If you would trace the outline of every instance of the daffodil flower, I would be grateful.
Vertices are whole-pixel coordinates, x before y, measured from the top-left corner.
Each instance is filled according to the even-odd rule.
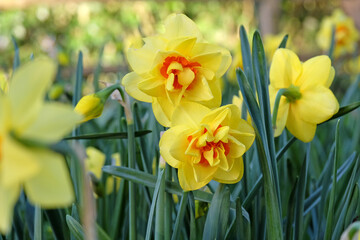
[[[87,147],[86,150],[87,158],[85,162],[86,167],[88,171],[92,173],[96,177],[97,181],[100,181],[102,177],[102,168],[105,164],[106,156],[104,153],[97,149],[93,147]],[[110,194],[113,192],[115,181],[114,177],[110,177],[106,179],[106,188],[105,190],[106,194]],[[114,153],[116,154],[112,154],[112,161],[111,165],[120,166],[120,154],[118,153]]]
[[[219,78],[226,72],[231,62],[231,56],[228,50],[221,47],[205,42],[202,37],[195,23],[183,14],[172,14],[165,21],[165,32],[156,36],[150,37],[144,39],[145,45],[138,49],[134,48],[130,48],[127,53],[127,57],[129,64],[133,70],[123,78],[122,83],[129,95],[138,100],[152,103],[153,110],[156,118],[162,126],[170,126],[170,122],[172,114],[176,106],[183,101],[190,101],[197,102],[211,108],[220,106],[221,102],[221,95]]]
[[[165,161],[174,168],[178,168],[178,176],[181,187],[186,191],[195,190],[204,186],[213,179],[222,183],[236,183],[242,178],[244,170],[242,156],[251,146],[255,138],[254,131],[250,124],[241,118],[241,113],[238,107],[234,105],[228,105],[212,110],[202,105],[191,102],[183,102],[174,110],[171,128],[164,133],[160,141],[160,152]]]
[[[81,118],[78,114],[74,113],[72,107],[57,103],[48,103],[43,101],[47,90],[55,73],[55,65],[48,59],[35,60],[20,67],[14,74],[7,94],[0,94],[0,220],[0,233],[7,233],[11,226],[14,206],[22,188],[30,202],[45,208],[55,208],[69,206],[74,200],[74,195],[72,185],[66,164],[63,156],[48,149],[46,145],[52,144],[58,141],[73,128]]]
[[[320,30],[317,36],[317,42],[320,47],[324,50],[329,50],[331,43],[332,33],[332,29],[335,28],[335,41],[334,56],[337,57],[347,53],[352,53],[355,51],[357,42],[359,40],[360,36],[359,32],[356,28],[353,19],[347,16],[338,8],[331,16],[324,18],[321,24]]]
[[[274,108],[276,97],[279,91],[283,92],[279,102],[274,135],[279,136],[285,127],[297,138],[304,142],[308,142],[312,140],[315,134],[317,124],[324,122],[333,116],[339,109],[339,104],[335,96],[329,88],[335,76],[335,70],[331,65],[331,61],[328,56],[318,56],[310,59],[303,63],[299,59],[295,53],[287,49],[279,49],[275,52],[270,70],[270,80],[269,91],[271,108]]]

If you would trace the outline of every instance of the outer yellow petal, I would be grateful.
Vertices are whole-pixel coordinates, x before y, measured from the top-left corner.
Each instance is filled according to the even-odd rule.
[[[191,165],[185,162],[184,162],[178,171],[178,176],[180,185],[184,191],[190,191],[199,189],[209,183],[211,179],[207,179],[206,181],[201,182],[197,182],[195,179],[194,173],[193,169]]]
[[[286,125],[287,128],[295,137],[304,142],[310,142],[313,138],[315,134],[316,130],[316,124],[310,123],[305,121],[301,119],[301,116],[297,108],[296,108],[292,105],[290,105],[289,113],[288,118]]]
[[[173,114],[172,118],[172,122],[171,124],[172,126],[183,125],[185,124],[191,128],[198,128],[199,124],[202,120],[205,115],[211,112],[211,110],[204,106],[197,103],[191,102],[183,102],[176,108]]]
[[[299,114],[303,120],[311,123],[318,124],[327,120],[333,116],[339,109],[339,104],[337,100],[332,91],[325,87],[321,86],[318,86],[310,90],[303,92],[301,98],[293,104],[296,106],[296,110],[299,111]]]
[[[290,85],[295,83],[295,81],[302,72],[302,66],[300,61],[296,54],[291,51],[287,49],[282,48],[275,51],[270,69],[270,84],[276,89],[284,88],[288,88]]]
[[[202,68],[209,69],[215,73],[216,73],[219,68],[221,63],[222,63],[222,53],[220,52],[206,53],[206,52],[201,55],[196,56],[191,59],[192,62],[196,62],[200,63]],[[209,80],[213,80],[211,79],[206,79]]]
[[[230,105],[226,105],[226,106],[221,107],[213,110],[204,116],[201,122],[202,123],[211,125],[212,131],[215,131],[220,124],[227,126],[228,126],[229,122],[229,119],[231,115],[231,111],[228,106]]]
[[[162,35],[166,38],[170,38],[168,39],[187,36],[195,37],[199,39],[203,38],[195,23],[189,18],[183,14],[170,14],[166,19],[164,24],[165,28],[165,33]]]
[[[44,104],[39,113],[35,121],[25,130],[21,136],[23,138],[27,138],[33,140],[40,141],[49,144],[58,141],[73,129],[74,126],[81,120],[81,116],[75,112],[73,110],[71,106],[59,103],[50,103]]]
[[[191,51],[197,40],[197,38],[195,37],[183,37],[185,36],[171,40],[168,44],[167,49],[170,50],[172,50],[180,53],[184,56],[190,56]]]
[[[166,96],[165,89],[165,83],[164,79],[156,77],[152,78],[150,78],[140,82],[138,85],[139,90],[143,92],[148,95],[153,97]]]
[[[175,168],[179,168],[186,157],[185,152],[189,144],[186,134],[189,133],[189,128],[183,125],[171,128],[164,133],[161,138],[159,143],[160,151],[161,155],[168,164]]]
[[[194,47],[192,53],[193,58],[195,58],[198,56],[206,54],[217,53],[221,53],[222,57],[221,63],[215,73],[215,77],[218,78],[225,74],[231,64],[232,59],[229,51],[226,49],[216,45],[207,43],[196,43]]]
[[[153,98],[153,101],[152,106],[155,117],[160,124],[166,127],[170,127],[171,123],[171,118],[174,111],[174,105],[167,99],[169,98]]]
[[[22,183],[35,175],[39,172],[41,167],[36,159],[37,157],[33,150],[22,145],[15,141],[9,137],[5,137],[7,138],[2,139],[2,148],[1,167],[0,182],[5,186],[10,186]]]
[[[216,173],[214,175],[214,180],[215,180],[222,183],[231,184],[235,183],[241,180],[242,177],[244,172],[243,160],[242,157],[234,160],[234,162],[233,166],[229,171],[225,171],[219,168],[218,169]]]
[[[219,107],[221,104],[222,99],[221,84],[221,79],[215,79],[211,81],[208,81],[208,84],[212,93],[213,97],[211,100],[207,101],[200,101],[199,103],[207,107],[212,109],[213,108]]]
[[[12,79],[10,83],[9,96],[11,100],[12,117],[13,125],[20,131],[28,126],[33,121],[41,107],[47,89],[55,74],[56,68],[54,63],[49,59],[36,59],[23,65],[15,71]]]
[[[67,206],[74,202],[74,196],[73,189],[68,169],[66,165],[65,160],[62,155],[46,150],[38,150],[33,152],[36,153],[38,163],[41,167],[40,172],[25,182],[24,187],[26,194],[31,202],[39,205],[43,208],[58,208]]]
[[[3,186],[1,182],[0,183],[0,233],[5,234],[6,234],[10,231],[12,222],[14,206],[16,202],[20,192],[20,185],[18,184],[7,187]]]
[[[302,74],[300,78],[296,80],[295,85],[300,87],[300,91],[311,88],[318,85],[324,86],[328,84],[329,76],[331,72],[331,61],[329,57],[324,55],[320,56],[314,57],[308,60],[304,63],[303,64],[303,70]]]
[[[140,90],[139,91],[138,85],[141,81],[145,81],[144,80],[141,76],[134,72],[133,72],[126,74],[122,80],[122,85],[124,86],[127,93],[134,98],[140,101],[148,102],[152,102],[152,97],[145,93]]]
[[[156,51],[145,45],[142,48],[138,49],[134,48],[130,48],[127,53],[127,59],[130,66],[136,73],[140,74],[145,73],[151,70],[152,66],[152,63],[156,55]],[[150,42],[150,40],[147,41]]]

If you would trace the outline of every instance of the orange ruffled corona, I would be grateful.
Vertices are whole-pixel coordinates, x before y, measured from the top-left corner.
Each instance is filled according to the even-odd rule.
[[[154,114],[159,123],[165,126],[169,127],[173,111],[180,102],[185,101],[197,102],[209,108],[219,107],[221,103],[221,91],[219,78],[224,74],[230,65],[231,61],[231,56],[228,50],[212,44],[206,43],[202,38],[201,34],[193,21],[183,14],[172,14],[165,21],[165,33],[143,39],[145,43],[141,48],[130,48],[127,53],[127,59],[133,71],[124,76],[122,83],[129,95],[138,100],[152,103]]]
[[[251,125],[241,118],[241,113],[238,107],[232,104],[228,105],[212,110],[199,104],[190,102],[183,102],[175,109],[171,128],[164,133],[160,141],[160,152],[165,161],[174,168],[178,168],[178,176],[181,187],[186,191],[195,190],[204,186],[212,180],[224,183],[236,183],[242,178],[244,170],[242,156],[251,146],[255,138],[254,131]]]

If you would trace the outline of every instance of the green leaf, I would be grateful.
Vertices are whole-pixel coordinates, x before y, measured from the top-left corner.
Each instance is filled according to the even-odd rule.
[[[235,220],[236,226],[236,233],[237,239],[251,239],[251,231],[249,231],[250,223],[246,223],[243,218],[242,213],[242,208],[240,200],[240,198],[239,197],[236,201],[236,216]]]
[[[73,95],[72,102],[73,107],[75,107],[82,95],[82,91],[83,73],[83,56],[81,51],[80,50],[78,57],[78,61],[77,65],[75,82]],[[72,136],[80,135],[80,129],[79,127],[73,130]]]
[[[243,25],[242,27],[241,25],[240,30],[240,31],[241,51],[243,63],[243,70],[250,81],[249,81],[252,91],[255,92],[255,87],[253,73],[253,68],[251,58],[252,60],[250,46],[247,34],[245,29]]]
[[[164,174],[164,170],[162,170],[158,175],[157,180],[155,185],[155,189],[153,195],[152,202],[150,208],[150,209],[147,226],[146,235],[145,239],[148,240],[152,239],[151,238],[151,233],[152,225],[155,209],[158,196],[161,183],[163,180],[165,176]]]
[[[327,219],[325,233],[324,240],[329,240],[331,237],[332,232],[333,228],[333,220],[335,204],[336,185],[337,175],[337,164],[339,157],[339,125],[340,121],[339,119],[336,126],[335,141],[335,155],[333,163],[333,175],[332,188],[331,190],[327,216],[326,219]]]
[[[303,218],[305,193],[307,182],[308,167],[309,163],[310,153],[310,142],[307,146],[307,151],[306,155],[301,171],[300,177],[298,183],[296,195],[296,201],[297,203],[295,209],[295,240],[303,239],[303,223],[304,219]]]
[[[77,240],[81,240],[85,239],[85,236],[81,224],[72,217],[70,215],[66,215],[66,222],[69,228],[71,233]]]
[[[68,228],[65,223],[65,212],[64,210],[56,209],[47,209],[49,210],[44,210],[45,214],[45,215],[49,221],[54,235],[56,239],[69,239],[69,232]]]
[[[286,48],[286,46],[288,39],[288,34],[286,34],[283,38],[278,48]]]
[[[124,139],[128,138],[128,136],[127,132],[114,132],[112,133],[105,133],[87,134],[83,135],[75,136],[64,138],[64,140],[68,140],[87,139]],[[135,137],[140,137],[152,132],[151,130],[141,130],[143,131],[139,131],[135,132]]]
[[[180,230],[184,221],[183,219],[184,219],[185,212],[188,200],[188,193],[190,192],[183,192],[177,216],[175,221],[174,230],[171,238],[172,240],[176,240],[179,239],[180,234]]]
[[[211,239],[224,239],[226,232],[230,207],[230,190],[223,184],[219,184],[219,185],[213,197],[209,210],[207,214],[206,220],[204,228],[203,237],[204,240]]]
[[[329,50],[328,55],[331,60],[333,59],[333,55],[335,47],[335,41],[336,27],[334,24],[332,27],[331,38],[331,42]]]
[[[14,37],[12,35],[12,41],[14,46],[15,56],[14,54],[13,67],[13,72],[15,72],[15,71],[20,65],[20,61],[19,50],[18,46]]]
[[[299,178],[297,177],[295,181],[295,183],[290,194],[290,196],[288,204],[288,211],[287,220],[285,228],[285,239],[293,239],[292,229],[295,213],[295,204],[296,200],[295,197],[297,193]]]

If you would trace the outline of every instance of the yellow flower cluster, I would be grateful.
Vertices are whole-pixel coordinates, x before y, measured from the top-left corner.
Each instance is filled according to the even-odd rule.
[[[333,16],[325,17],[322,22],[320,30],[317,37],[317,43],[323,50],[328,51],[331,45],[332,29],[335,28],[335,41],[334,56],[337,57],[347,53],[353,53],[356,48],[356,42],[359,40],[360,36],[359,32],[356,28],[353,19],[347,16],[338,8],[332,15]]]
[[[9,231],[12,221],[13,209],[22,188],[23,188],[30,202],[45,208],[63,207],[71,204],[74,200],[72,185],[66,164],[62,155],[49,150],[46,146],[58,141],[73,128],[81,118],[78,114],[74,113],[72,107],[58,103],[47,103],[43,101],[47,90],[55,73],[56,67],[49,59],[40,59],[21,66],[13,75],[7,93],[0,94],[0,220],[0,232],[5,233]]]

